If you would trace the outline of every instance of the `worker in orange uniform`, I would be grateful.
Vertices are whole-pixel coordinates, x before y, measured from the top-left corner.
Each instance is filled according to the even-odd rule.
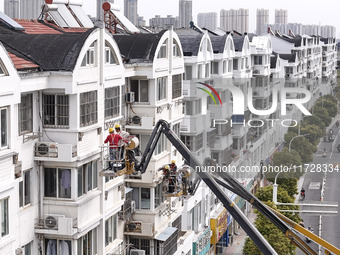
[[[109,169],[112,170],[113,168],[113,161],[117,159],[118,153],[118,144],[121,139],[122,141],[122,137],[118,134],[115,134],[113,128],[110,128],[109,131],[110,134],[107,137],[104,142],[104,143],[108,143],[109,142],[110,160],[109,165]]]
[[[176,173],[177,169],[176,162],[175,160],[172,160],[170,166],[170,172],[169,189],[169,193],[171,193],[175,192],[176,184]]]

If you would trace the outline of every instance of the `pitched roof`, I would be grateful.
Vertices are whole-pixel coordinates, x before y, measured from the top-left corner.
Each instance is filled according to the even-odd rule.
[[[291,63],[295,62],[296,58],[296,54],[294,53],[290,54],[279,54],[280,58],[287,60],[288,60],[289,63]]]
[[[198,54],[202,38],[205,35],[202,33],[200,33],[192,29],[182,29],[175,30],[176,34],[177,33],[181,43],[184,56],[197,56]]]
[[[225,45],[228,35],[226,34],[222,36],[210,36],[211,42],[212,42],[213,52],[216,53],[223,53]]]
[[[161,32],[156,34],[134,34],[120,35],[114,34],[113,37],[117,44],[123,57],[127,63],[148,63],[153,61],[155,54],[155,52],[161,38],[166,31],[165,29]]]
[[[243,45],[244,43],[245,35],[241,36],[239,36],[233,37],[235,49],[236,52],[242,52]]]
[[[83,29],[82,32],[65,32],[69,29],[63,29],[56,27],[43,21],[21,20],[18,20],[18,23],[23,25],[27,31],[15,31],[2,26],[0,26],[0,40],[3,44],[8,52],[12,54],[12,61],[17,62],[19,58],[34,64],[32,65],[22,62],[18,67],[20,68],[27,64],[27,69],[32,68],[37,68],[34,65],[38,65],[42,71],[58,71],[62,70],[67,71],[72,71],[74,68],[80,52],[86,39],[94,29]]]
[[[20,70],[36,69],[40,67],[34,63],[11,53],[9,53],[9,57],[10,57],[16,69],[22,71]]]

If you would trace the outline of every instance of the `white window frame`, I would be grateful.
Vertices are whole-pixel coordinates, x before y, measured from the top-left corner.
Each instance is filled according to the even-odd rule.
[[[97,189],[98,187],[98,175],[99,159],[92,161],[81,166],[77,168],[77,197],[79,198],[91,191]]]
[[[185,65],[185,67],[184,80],[191,80],[192,78],[192,74],[193,66],[191,65]]]
[[[8,120],[9,122],[9,115],[8,117],[9,112],[8,108],[0,108],[0,149],[3,149],[8,148],[9,140],[8,142],[9,136],[9,125]],[[2,115],[4,114],[5,116]]]
[[[157,57],[159,59],[163,59],[167,58],[167,49],[168,39],[166,39],[162,44],[160,47]]]
[[[177,74],[172,76],[172,99],[174,99],[182,96],[182,76],[181,74]]]
[[[120,87],[118,86],[114,87],[108,88],[105,89],[105,110],[104,108],[105,114],[105,119],[110,119],[116,117],[120,115]]]
[[[140,104],[148,104],[149,102],[149,81],[145,79],[142,79],[138,80],[130,80],[134,82],[138,81],[137,82],[137,86],[135,87],[137,88],[132,88],[132,86],[136,85],[136,84],[130,84],[130,91],[135,92],[135,102],[139,103]],[[145,88],[147,89],[147,93],[142,95],[147,95],[147,98],[142,98],[140,93],[142,89],[146,89]]]
[[[0,239],[8,235],[9,235],[9,199],[8,197],[1,200],[0,201]],[[4,227],[5,225],[5,229],[4,231]]]
[[[46,238],[45,237],[44,242],[45,245],[43,254],[48,254],[47,252],[48,246],[48,242],[51,241],[55,241],[56,243],[56,255],[61,255],[60,246],[61,248],[61,242],[63,241],[67,242],[69,249],[69,251],[73,252],[72,251],[72,242],[73,244],[72,240],[63,239],[51,238]]]
[[[162,135],[160,136],[154,151],[154,155],[158,155],[166,151],[167,149],[167,140],[165,135],[164,134],[160,134]]]
[[[29,94],[22,94],[21,97],[21,102],[18,106],[18,125],[19,135],[27,133],[33,132],[33,94],[31,93]]]
[[[116,55],[112,47],[110,46],[109,45],[107,41],[105,44],[105,64],[108,65],[116,65],[118,64],[118,60]]]
[[[32,201],[32,169],[28,169],[30,170],[24,171],[23,170],[22,179],[19,183],[19,207],[27,207],[31,205]]]
[[[95,91],[84,92],[80,94],[80,126],[83,127],[89,126],[98,123],[98,95],[97,90],[93,90]]]
[[[53,199],[69,200],[72,199],[72,184],[70,187],[67,192],[68,193],[69,191],[69,195],[65,196],[61,196],[61,191],[59,187],[61,187],[59,175],[60,177],[59,171],[67,170],[71,172],[70,173],[71,178],[70,183],[72,183],[72,170],[69,168],[65,168],[49,167],[45,167],[44,170],[44,197],[48,199],[52,198]],[[50,187],[50,183],[47,183],[47,176],[46,172],[50,170],[54,170],[55,179],[53,181],[56,188],[54,192],[55,192],[55,196],[46,196],[49,194],[46,194],[46,188],[48,184]]]
[[[8,74],[6,69],[1,59],[0,60],[0,77],[5,76],[9,75]]]
[[[85,54],[85,55],[81,63],[81,67],[86,67],[95,66],[96,60],[95,48],[96,42],[93,42],[89,47]]]
[[[167,100],[167,85],[168,77],[159,77],[161,78],[157,78],[157,101]]]
[[[46,93],[48,94],[43,94],[42,106],[43,110],[43,127],[46,128],[69,128],[69,111],[70,107],[69,100],[69,95],[61,94],[50,94]],[[51,100],[52,97],[55,103],[51,102],[47,102],[47,100]]]
[[[116,214],[108,218],[105,222],[105,247],[109,246],[112,243],[117,239],[118,218],[118,215]]]

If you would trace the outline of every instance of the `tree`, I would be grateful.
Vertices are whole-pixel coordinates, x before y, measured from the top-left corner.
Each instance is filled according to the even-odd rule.
[[[255,222],[255,226],[264,237],[275,250],[279,254],[295,254],[295,247],[291,244],[289,239],[273,224],[262,214],[256,211],[257,215]],[[272,208],[276,209],[272,201],[273,186],[267,186],[259,189],[256,195],[259,199]],[[262,254],[253,241],[247,238],[243,250],[243,254],[248,255],[258,255]],[[287,191],[279,187],[278,190],[278,201],[282,203],[290,203],[294,202],[294,199],[288,195]],[[284,215],[289,218],[296,222],[300,222],[301,218],[297,214],[284,212]],[[289,207],[284,205],[282,207],[281,204],[279,209],[285,209]],[[289,206],[290,209],[298,209],[298,206]]]
[[[314,115],[315,115],[320,118],[321,122],[325,125],[325,127],[330,125],[331,121],[331,117],[329,116],[328,111],[324,108],[316,106],[315,105],[313,111]]]
[[[322,101],[318,100],[314,105],[314,107],[318,107],[326,109],[330,117],[335,117],[337,113],[337,106],[336,102],[330,101],[332,100],[327,100],[323,99]]]
[[[321,130],[325,130],[325,125],[320,118],[316,115],[311,115],[313,116],[308,116],[304,118],[303,119],[302,126],[314,125],[318,126]]]
[[[300,137],[296,138],[292,141],[292,140],[296,135],[296,133],[290,132],[289,132],[285,134],[285,146],[288,147],[291,142],[291,149],[294,149],[300,156],[303,164],[311,162],[313,159],[313,152],[317,151],[317,146],[316,146],[312,144],[304,137]]]
[[[308,134],[308,135],[304,137],[312,144],[317,146],[319,142],[319,140],[324,134],[325,136],[325,130],[323,130],[318,126],[314,124],[309,124],[311,125],[305,125],[301,128],[300,133],[301,134]]]

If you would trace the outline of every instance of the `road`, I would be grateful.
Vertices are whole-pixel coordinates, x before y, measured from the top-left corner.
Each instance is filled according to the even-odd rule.
[[[306,191],[305,203],[307,201],[313,202],[314,201],[320,201],[321,197],[321,189],[324,177],[326,180],[323,201],[328,202],[326,201],[338,202],[340,205],[340,168],[339,172],[335,171],[332,172],[328,171],[326,175],[324,173],[310,172],[306,173],[303,185]],[[337,150],[336,147],[340,142],[339,128],[335,127],[335,119],[331,127],[336,137],[335,142],[319,142],[318,150],[314,155],[314,161],[310,164],[327,164],[340,163],[340,154]],[[322,235],[321,237],[335,246],[340,248],[340,215],[338,214],[335,216],[322,216]],[[310,224],[314,230],[314,234],[319,235],[319,223],[320,217],[317,215],[309,215],[303,212],[301,215],[307,228]],[[315,243],[310,243],[311,248],[318,252],[318,247]],[[327,156],[323,158],[323,151],[325,147],[327,151]],[[298,250],[296,254],[305,254]],[[318,183],[321,186],[318,188]]]

